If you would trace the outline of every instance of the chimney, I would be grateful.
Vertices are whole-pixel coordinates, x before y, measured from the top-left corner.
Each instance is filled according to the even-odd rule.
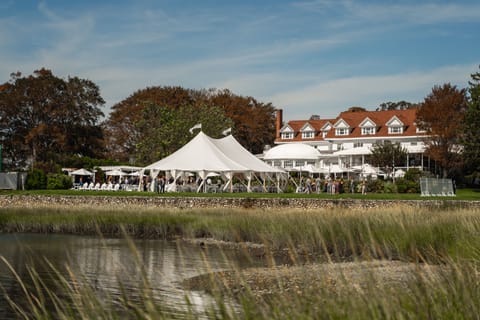
[[[280,137],[280,131],[282,127],[283,119],[283,110],[281,109],[277,109],[276,112],[276,139],[279,139]]]

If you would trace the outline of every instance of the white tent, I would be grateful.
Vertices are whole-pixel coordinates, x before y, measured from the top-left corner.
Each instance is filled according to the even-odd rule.
[[[70,173],[70,175],[88,176],[92,176],[94,173],[82,168],[77,170],[76,170]]]
[[[262,179],[264,184],[263,188],[265,189],[265,182],[266,178],[272,178],[271,174],[276,174],[277,178],[277,188],[279,181],[280,175],[286,172],[282,170],[269,165],[252,154],[247,150],[231,135],[230,135],[220,139],[212,139],[216,146],[226,155],[230,158],[240,163],[244,166],[248,168],[249,171],[244,174],[247,180],[247,190],[250,191],[250,186],[252,178],[253,178],[252,173],[260,173]]]
[[[109,171],[106,171],[105,174],[107,176],[121,176],[119,177],[126,175],[127,175],[127,173],[120,170],[113,170]]]
[[[246,150],[231,136],[221,139],[212,139],[202,132],[199,132],[194,138],[180,149],[171,155],[152,164],[144,168],[144,170],[150,170],[150,174],[154,179],[160,171],[164,171],[176,180],[186,172],[195,172],[202,180],[202,185],[199,186],[197,191],[201,190],[203,182],[209,173],[214,172],[221,174],[224,178],[228,180],[226,186],[231,185],[234,173],[243,173],[249,181],[254,172],[267,173],[281,173],[282,171],[267,165],[258,159],[254,160],[255,156],[252,155]]]
[[[360,173],[361,176],[363,177],[370,176],[368,175],[376,176],[384,173],[379,168],[371,166],[371,165],[366,163],[366,164],[361,165],[357,166],[353,166],[354,171]]]

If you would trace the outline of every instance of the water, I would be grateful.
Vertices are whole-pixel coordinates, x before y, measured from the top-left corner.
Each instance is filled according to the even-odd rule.
[[[52,263],[54,267],[65,274],[67,264],[76,275],[82,275],[95,290],[104,290],[112,300],[121,296],[120,280],[130,299],[134,301],[138,298],[142,280],[140,269],[133,250],[126,239],[103,239],[96,237],[61,235],[16,234],[0,234],[0,256],[4,256],[23,280],[29,283],[28,266],[34,266],[42,279],[48,279],[52,271],[45,265],[45,259]],[[139,257],[143,264],[155,297],[164,306],[180,312],[187,308],[185,297],[187,295],[195,310],[200,311],[210,306],[212,302],[211,297],[201,292],[185,291],[181,284],[184,279],[208,272],[238,267],[260,266],[264,263],[259,260],[252,260],[233,250],[221,250],[210,247],[206,249],[197,245],[157,240],[133,240]],[[0,261],[0,287],[4,288],[10,297],[20,302],[25,298],[18,283],[4,264]],[[12,319],[12,313],[3,295],[0,299],[0,319]]]

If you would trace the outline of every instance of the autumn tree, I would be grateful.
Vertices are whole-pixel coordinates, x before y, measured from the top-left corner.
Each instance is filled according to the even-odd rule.
[[[10,81],[2,85],[0,92],[0,123],[3,129],[1,133],[4,147],[4,157],[9,159],[9,163],[12,168],[25,166],[28,160],[34,163],[59,162],[65,157],[75,154],[82,156],[96,156],[101,150],[103,139],[102,131],[97,121],[103,114],[99,108],[104,102],[99,92],[99,88],[91,81],[74,77],[70,77],[66,80],[54,76],[50,70],[41,69],[34,71],[33,75],[24,77],[19,73],[12,74]]]
[[[136,92],[126,99],[112,107],[112,112],[109,118],[104,124],[108,151],[110,156],[117,160],[127,161],[137,153],[137,145],[141,142],[143,133],[136,124],[142,116],[143,110],[148,106],[154,105],[169,108],[175,110],[185,106],[190,106],[194,108],[199,108],[204,105],[220,107],[224,112],[225,116],[233,121],[232,131],[236,139],[246,148],[252,152],[259,153],[263,151],[264,145],[273,143],[275,136],[275,109],[270,103],[266,104],[259,102],[251,97],[245,97],[236,95],[227,90],[204,89],[200,90],[187,89],[180,87],[150,87]]]
[[[124,100],[114,105],[108,119],[104,122],[103,126],[105,134],[106,146],[109,157],[116,160],[123,161],[129,161],[131,157],[136,154],[136,147],[142,138],[140,133],[136,124],[143,117],[143,110],[149,105],[164,106],[175,109],[185,105],[196,105],[198,101],[202,100],[201,94],[193,90],[185,89],[181,87],[167,87],[150,87],[137,91]]]
[[[441,86],[434,86],[431,93],[427,96],[421,104],[417,112],[417,126],[427,132],[426,145],[426,154],[438,163],[442,170],[443,177],[447,177],[450,172],[461,165],[461,161],[460,144],[462,140],[462,135],[463,123],[467,106],[466,89],[458,89],[450,84],[445,84]]]
[[[170,155],[191,140],[198,131],[194,131],[190,133],[189,129],[198,124],[202,125],[201,131],[214,138],[222,137],[222,131],[232,127],[233,123],[232,120],[226,117],[223,109],[213,106],[203,105],[196,107],[187,105],[174,109],[168,107],[151,104],[144,108],[140,120],[136,123],[137,129],[141,137],[137,145],[137,161],[144,164],[148,164]]]
[[[394,167],[401,167],[405,166],[407,158],[407,150],[398,143],[393,143],[389,141],[386,141],[382,143],[374,143],[371,149],[370,162],[371,160],[372,165],[383,168],[389,173],[393,173]]]
[[[463,154],[467,170],[471,172],[480,172],[480,71],[471,75],[471,81],[469,81],[469,86],[468,91],[469,95],[468,108],[465,115],[464,128],[464,137],[463,142],[464,150]]]
[[[236,95],[226,89],[215,92],[210,98],[208,102],[212,105],[220,107],[225,111],[225,115],[233,120],[234,126],[233,136],[238,140],[238,142],[251,152],[255,154],[262,153],[265,145],[271,145],[275,138],[275,112],[276,108],[270,103],[263,103],[258,101],[252,97],[245,97]]]

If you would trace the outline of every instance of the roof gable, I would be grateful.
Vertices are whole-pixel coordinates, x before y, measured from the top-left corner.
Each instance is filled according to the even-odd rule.
[[[287,133],[294,132],[293,128],[288,125],[285,125],[280,131],[280,133]]]
[[[341,117],[334,125],[334,127],[339,129],[342,128],[350,128],[349,124],[344,120]]]
[[[321,131],[328,131],[332,128],[332,124],[330,122],[326,122],[321,128]]]
[[[377,124],[372,120],[368,117],[366,117],[359,125],[359,127],[377,127]]]
[[[386,126],[391,127],[405,126],[404,125],[404,124],[395,114],[394,116],[390,118],[390,119],[386,124]]]
[[[311,124],[307,122],[303,126],[300,130],[302,132],[306,132],[311,131],[315,132],[315,130]]]

